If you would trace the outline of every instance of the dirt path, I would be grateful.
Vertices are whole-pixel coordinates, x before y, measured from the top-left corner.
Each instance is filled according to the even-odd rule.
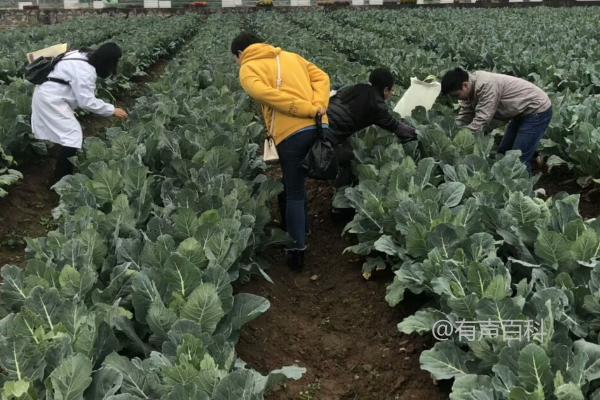
[[[422,302],[416,299],[405,301],[401,307],[391,308],[384,302],[386,284],[392,279],[389,273],[369,281],[363,279],[360,272],[362,261],[358,256],[341,254],[350,243],[340,237],[344,224],[335,224],[329,217],[331,189],[324,185],[313,185],[309,190],[311,201],[312,234],[305,270],[300,274],[289,272],[281,251],[275,250],[267,255],[273,265],[269,272],[275,284],[257,278],[238,290],[253,293],[269,298],[271,309],[263,316],[244,328],[237,349],[240,357],[251,366],[264,373],[285,365],[298,364],[309,369],[303,380],[290,383],[271,394],[269,400],[333,400],[340,399],[381,400],[394,399],[435,400],[448,399],[448,389],[435,386],[428,373],[419,370],[419,354],[433,344],[428,339],[403,335],[398,332],[396,325],[405,316],[417,309]]]

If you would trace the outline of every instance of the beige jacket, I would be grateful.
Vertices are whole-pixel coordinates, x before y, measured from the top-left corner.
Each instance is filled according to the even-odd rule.
[[[551,106],[551,101],[545,92],[533,84],[523,79],[510,76],[482,71],[477,71],[469,75],[473,90],[470,101],[460,101],[460,110],[456,121],[459,126],[465,126],[475,132],[479,132],[494,119],[505,121],[521,116],[525,116],[540,113],[548,110]]]

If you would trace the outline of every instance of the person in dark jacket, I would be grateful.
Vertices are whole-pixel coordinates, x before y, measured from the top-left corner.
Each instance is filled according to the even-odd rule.
[[[331,97],[327,111],[330,129],[334,134],[338,167],[338,175],[335,181],[335,188],[340,188],[354,184],[356,179],[353,174],[351,165],[354,158],[353,150],[349,138],[354,134],[372,125],[376,125],[397,135],[401,142],[416,140],[416,132],[414,128],[404,123],[393,116],[386,103],[394,94],[395,79],[389,68],[377,68],[371,72],[368,83],[362,83],[342,88]],[[339,209],[331,207],[332,217],[336,220],[344,220],[351,216],[353,209]],[[278,198],[280,210],[285,210],[285,200],[283,192]],[[282,226],[286,225],[285,216],[281,214]]]
[[[373,125],[380,127],[397,135],[401,142],[405,142],[416,139],[415,129],[399,120],[392,115],[386,103],[393,95],[395,82],[393,74],[388,68],[377,68],[371,72],[368,83],[362,83],[342,88],[331,98],[327,114],[329,118],[329,125],[335,134],[336,142],[336,154],[338,159],[339,171],[335,183],[336,188],[352,185],[356,179],[352,172],[351,164],[354,158],[350,138],[353,134]],[[339,209],[332,208],[332,213],[337,214],[344,213]]]

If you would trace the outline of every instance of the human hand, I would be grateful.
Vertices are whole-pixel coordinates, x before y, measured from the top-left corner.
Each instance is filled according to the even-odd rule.
[[[124,109],[120,108],[115,108],[114,113],[113,111],[113,116],[121,120],[125,120],[128,118],[128,114]]]

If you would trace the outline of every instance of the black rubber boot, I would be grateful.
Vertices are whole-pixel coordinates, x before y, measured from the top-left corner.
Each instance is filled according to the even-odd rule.
[[[302,271],[304,264],[304,257],[306,250],[286,250],[286,252],[288,267],[293,271],[299,272]]]

